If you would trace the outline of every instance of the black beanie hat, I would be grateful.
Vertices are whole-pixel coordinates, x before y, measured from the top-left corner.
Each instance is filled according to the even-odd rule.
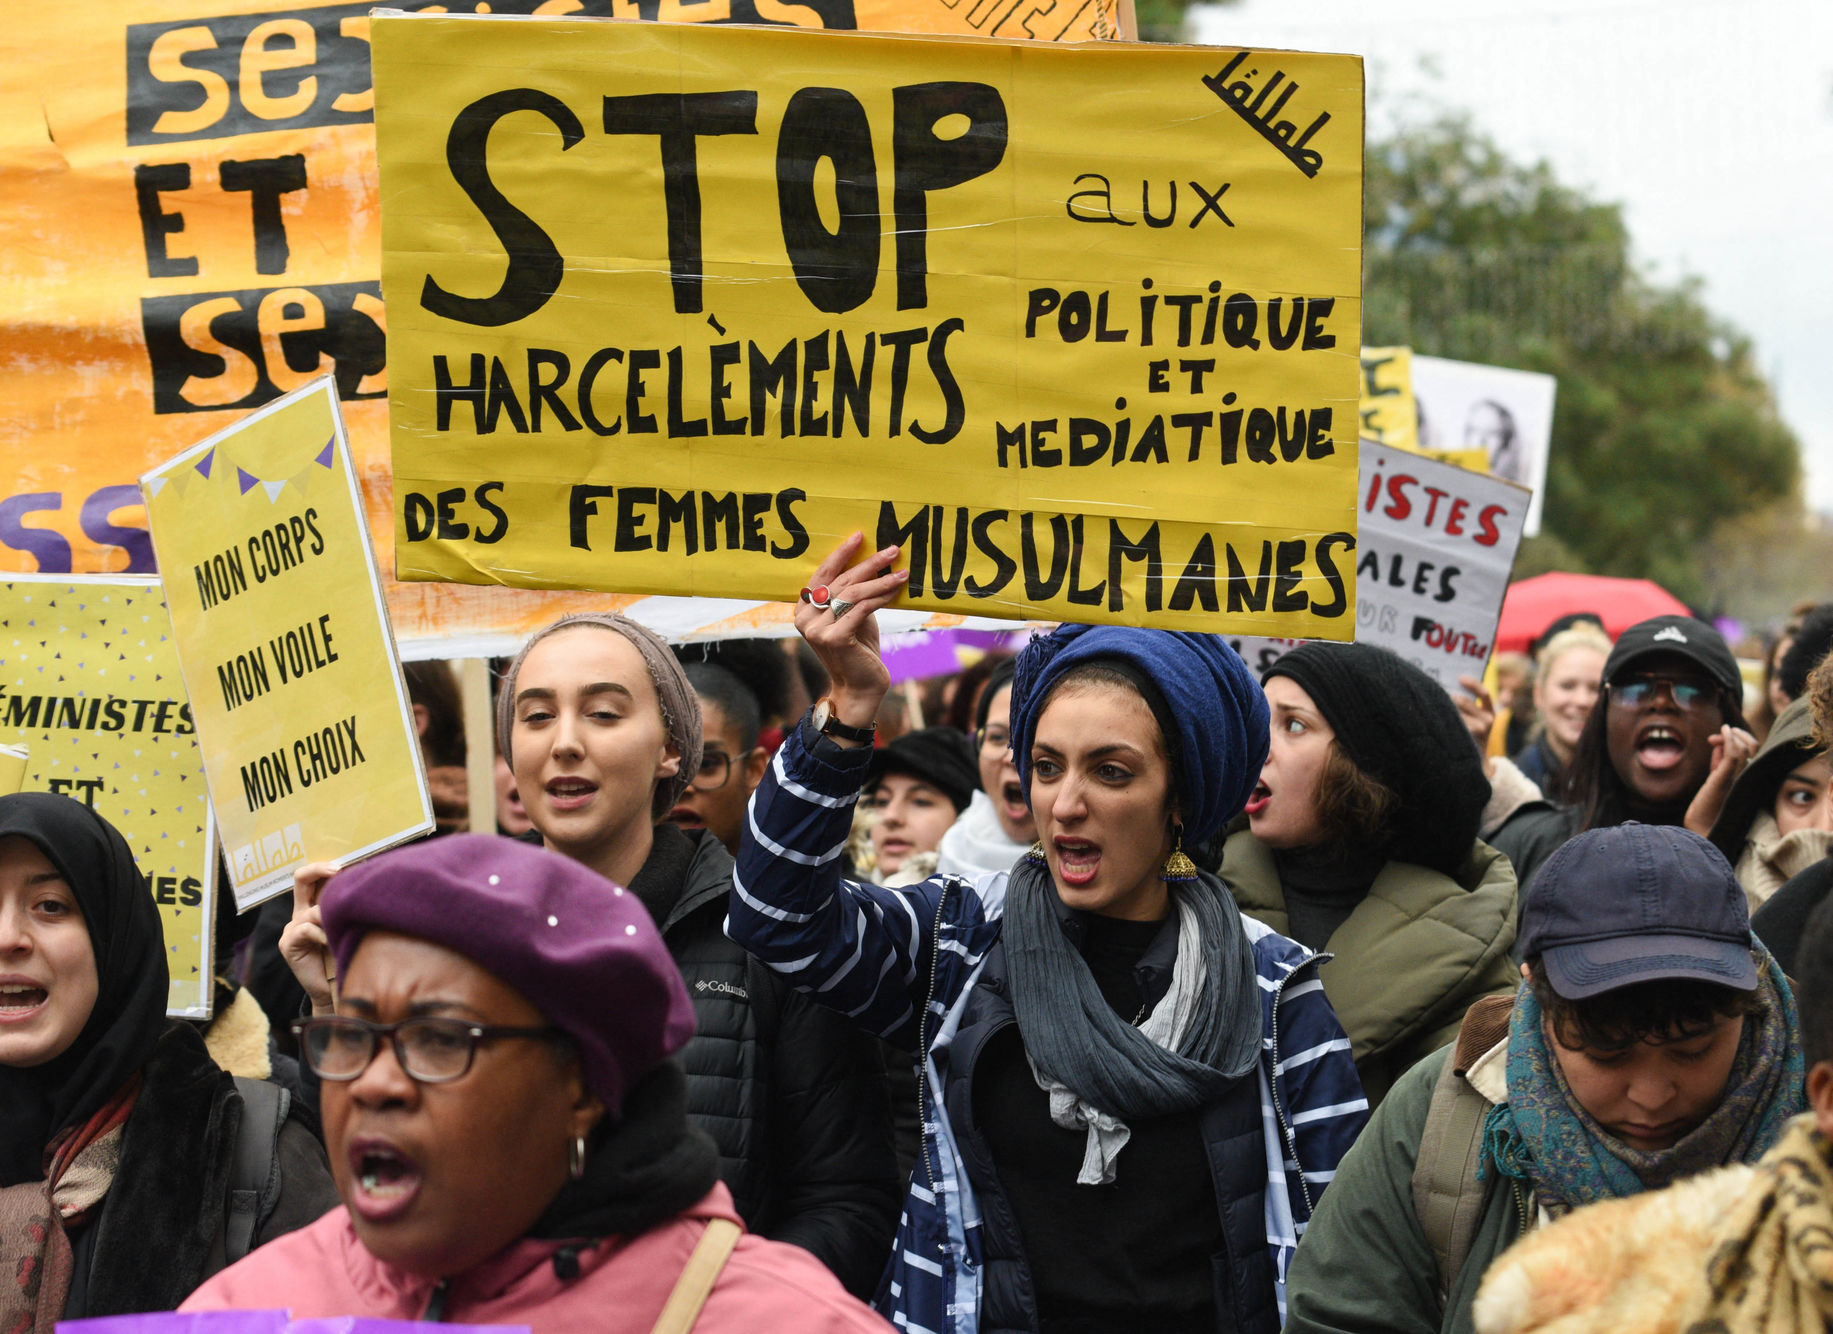
[[[1491,791],[1482,757],[1449,695],[1424,672],[1390,651],[1365,644],[1313,641],[1288,652],[1267,670],[1262,681],[1285,675],[1306,691],[1335,733],[1338,746],[1356,767],[1394,792],[1399,802],[1387,856],[1453,875],[1469,857]]]
[[[972,745],[965,733],[950,726],[933,726],[904,734],[872,753],[863,790],[869,792],[887,774],[904,774],[929,784],[943,793],[959,813],[966,808],[980,784],[979,770]]]

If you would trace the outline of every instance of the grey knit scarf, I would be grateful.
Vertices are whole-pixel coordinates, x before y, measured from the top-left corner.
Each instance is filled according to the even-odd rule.
[[[1057,891],[1046,867],[1028,856],[1014,868],[1008,885],[1003,937],[1014,1008],[1027,1055],[1040,1080],[1062,1085],[1113,1122],[1150,1118],[1194,1109],[1211,1102],[1254,1069],[1262,1041],[1261,1009],[1252,953],[1234,901],[1218,878],[1203,872],[1198,881],[1171,887],[1183,932],[1194,925],[1199,936],[1200,992],[1174,1050],[1161,1046],[1113,1012],[1080,955],[1065,936],[1052,901]]]

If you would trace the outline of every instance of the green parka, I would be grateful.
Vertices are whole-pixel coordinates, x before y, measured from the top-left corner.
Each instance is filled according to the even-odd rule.
[[[1404,1072],[1455,1038],[1467,1009],[1484,996],[1512,994],[1521,978],[1510,956],[1517,925],[1517,884],[1509,859],[1478,840],[1455,878],[1411,863],[1390,862],[1378,873],[1368,893],[1328,942],[1325,950],[1336,957],[1319,970],[1325,992],[1352,1043],[1352,1053],[1372,1108],[1377,1106]],[[1284,894],[1272,853],[1244,829],[1226,840],[1221,875],[1244,912],[1281,933],[1290,932]]]
[[[1491,1104],[1505,1095],[1506,1044],[1492,1051],[1490,1039],[1507,1031],[1508,1008],[1499,1006],[1459,1036],[1459,1043],[1430,1055],[1401,1076],[1339,1167],[1298,1248],[1288,1274],[1286,1334],[1473,1334],[1472,1305],[1485,1271],[1540,1214],[1531,1193],[1515,1182],[1491,1183],[1483,1192],[1483,1206],[1467,1254],[1446,1295],[1440,1292],[1437,1265],[1416,1207],[1413,1178],[1433,1095],[1446,1060],[1456,1060],[1459,1076],[1486,1054],[1484,1075],[1467,1081]]]

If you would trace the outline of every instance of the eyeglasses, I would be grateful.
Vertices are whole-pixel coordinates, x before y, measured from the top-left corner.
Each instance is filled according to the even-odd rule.
[[[563,1031],[552,1027],[513,1027],[475,1024],[453,1018],[421,1017],[390,1024],[378,1024],[348,1016],[322,1016],[293,1021],[291,1027],[307,1065],[322,1081],[347,1082],[357,1079],[371,1064],[383,1036],[390,1040],[397,1063],[410,1078],[422,1083],[442,1083],[460,1079],[471,1067],[479,1042],[507,1038],[534,1038],[565,1041]]]
[[[1011,740],[1009,730],[1003,727],[990,727],[979,730],[979,744],[982,749],[992,749],[1002,752],[1009,748]]]
[[[705,750],[691,784],[698,791],[708,791],[720,789],[729,781],[734,763],[747,757],[752,752],[746,752],[744,756],[734,757],[721,750]]]
[[[1676,707],[1685,710],[1701,709],[1715,698],[1711,689],[1698,683],[1676,681],[1660,677],[1639,677],[1609,684],[1611,701],[1626,707],[1638,707],[1654,698],[1658,689],[1665,686]]]

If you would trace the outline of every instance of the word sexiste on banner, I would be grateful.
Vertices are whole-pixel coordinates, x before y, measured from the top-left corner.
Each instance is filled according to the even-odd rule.
[[[378,15],[373,24],[399,578],[787,599],[826,549],[853,530],[904,546],[912,577],[904,605],[935,610],[1345,638],[1353,632],[1363,74],[1356,58],[1167,47],[1090,47],[477,17]]]

